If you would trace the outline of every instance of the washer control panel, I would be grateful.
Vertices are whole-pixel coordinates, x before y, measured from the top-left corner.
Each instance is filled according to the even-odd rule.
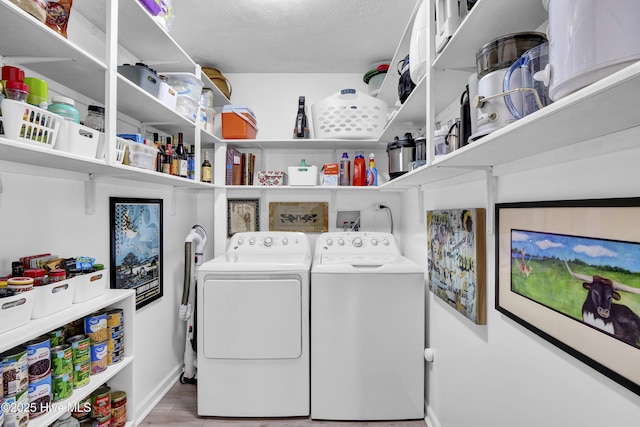
[[[296,253],[308,251],[309,245],[308,237],[304,233],[290,232],[241,232],[233,235],[230,240],[228,246],[228,253]]]
[[[326,233],[319,236],[316,246],[316,250],[320,250],[324,253],[331,253],[335,254],[346,253],[352,254],[359,253],[397,254],[399,251],[392,234],[380,232],[332,232]]]

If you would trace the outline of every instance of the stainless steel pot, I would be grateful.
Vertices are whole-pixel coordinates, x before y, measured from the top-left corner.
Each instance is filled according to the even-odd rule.
[[[396,136],[392,142],[388,143],[386,150],[388,154],[389,164],[389,171],[390,179],[393,179],[404,174],[410,170],[410,164],[416,159],[416,144],[412,137],[411,133],[407,133],[401,138]]]

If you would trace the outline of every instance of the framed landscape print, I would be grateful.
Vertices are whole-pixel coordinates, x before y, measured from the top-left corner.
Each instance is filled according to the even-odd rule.
[[[640,244],[640,198],[626,198],[496,204],[496,306],[497,310],[634,392],[640,395]]]
[[[111,287],[117,289],[134,289],[136,293],[136,310],[163,296],[162,269],[162,263],[163,199],[118,198],[110,197],[110,257]]]
[[[482,325],[486,323],[486,301],[485,210],[480,208],[460,209],[436,210],[427,212],[428,269],[428,280],[429,288],[433,293],[453,307],[460,313],[475,323]]]
[[[269,231],[319,232],[328,232],[328,202],[271,202],[269,205]]]

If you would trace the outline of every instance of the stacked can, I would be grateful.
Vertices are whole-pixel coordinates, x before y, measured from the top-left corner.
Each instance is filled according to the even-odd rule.
[[[76,389],[89,384],[90,380],[91,367],[90,364],[90,340],[87,335],[81,334],[68,338],[67,341],[72,347],[73,375],[73,388]]]
[[[65,339],[66,337],[64,328],[59,328],[49,332],[48,335],[50,340],[50,344],[51,348],[61,345],[65,343]]]
[[[33,419],[47,412],[52,400],[51,356],[50,340],[48,335],[43,335],[27,343],[26,342],[28,365],[28,375],[29,379],[28,392],[28,400],[30,408],[29,418]]]
[[[126,410],[126,393],[123,391],[115,391],[111,393],[111,422],[110,427],[124,427],[126,424],[127,411]]]
[[[97,374],[103,371],[107,368],[107,340],[108,336],[107,321],[107,313],[103,311],[91,314],[85,318],[85,333],[89,336],[90,342],[90,360],[91,374]]]
[[[28,359],[26,346],[19,346],[0,354],[0,359],[2,367],[2,389],[4,410],[3,413],[4,425],[27,425],[29,419],[28,404]]]
[[[111,391],[110,387],[103,385],[94,391],[91,396],[92,418],[98,422],[98,426],[109,426],[111,419]]]
[[[65,343],[51,348],[52,374],[52,401],[55,402],[63,400],[71,396],[73,392],[73,351],[70,344]]]
[[[108,351],[107,357],[109,365],[115,364],[121,361],[124,356],[124,326],[123,309],[114,309],[107,312],[107,323],[109,331],[107,347]]]

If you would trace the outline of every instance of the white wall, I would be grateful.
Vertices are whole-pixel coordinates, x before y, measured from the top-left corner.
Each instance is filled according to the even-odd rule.
[[[426,400],[431,427],[466,427],[471,425],[505,427],[561,426],[566,427],[637,426],[640,419],[640,397],[527,330],[495,310],[494,234],[487,236],[487,325],[475,325],[426,289],[427,321],[427,346],[435,350],[435,361],[426,365]],[[640,174],[637,163],[640,150],[636,149],[524,171],[532,166],[527,160],[502,169],[511,171],[498,178],[497,202],[533,201],[617,197],[637,197]],[[487,207],[484,174],[475,172],[469,182],[453,181],[430,186],[424,192],[424,211],[420,207],[412,192],[403,197],[401,232],[407,255],[426,267],[426,227],[424,220],[426,210],[452,208]],[[597,140],[603,148],[620,138],[637,138],[637,129]],[[556,156],[551,154],[538,161],[549,164]]]
[[[136,406],[140,409],[158,396],[158,388],[175,379],[180,371],[184,348],[185,324],[178,319],[178,309],[182,293],[184,254],[184,239],[192,225],[200,222],[208,231],[212,229],[212,197],[177,190],[175,216],[171,214],[171,193],[169,188],[138,183],[134,185],[125,181],[97,182],[95,214],[85,215],[84,198],[84,183],[81,177],[72,175],[70,180],[46,176],[41,177],[9,172],[5,164],[0,161],[0,178],[3,182],[0,197],[0,274],[10,273],[10,262],[25,255],[49,252],[65,256],[88,255],[109,266],[109,197],[138,197],[163,199],[163,244],[163,297],[136,312],[134,378]],[[204,256],[210,256],[210,248]]]

